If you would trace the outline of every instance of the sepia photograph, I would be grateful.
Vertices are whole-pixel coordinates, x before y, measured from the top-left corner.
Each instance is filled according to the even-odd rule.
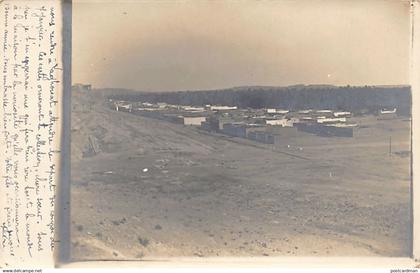
[[[412,98],[409,67],[411,30],[409,1],[368,0],[364,1],[327,0],[227,1],[72,0],[71,166],[71,208],[70,229],[71,261],[111,260],[116,261],[137,261],[179,257],[211,258],[215,257],[411,257],[413,252],[412,172]]]

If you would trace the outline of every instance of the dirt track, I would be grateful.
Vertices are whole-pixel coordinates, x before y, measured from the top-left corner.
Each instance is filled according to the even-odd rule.
[[[102,97],[75,93],[73,97],[72,134],[72,253],[74,260],[97,259],[136,259],[172,256],[231,256],[328,255],[343,256],[354,255],[409,256],[409,163],[409,157],[388,154],[389,139],[392,135],[392,151],[409,151],[409,122],[401,120],[376,122],[372,117],[361,120],[365,127],[352,138],[324,138],[302,133],[275,146],[260,144],[247,140],[206,133],[197,129],[113,111],[105,108]],[[95,147],[95,153],[83,156],[90,138]]]

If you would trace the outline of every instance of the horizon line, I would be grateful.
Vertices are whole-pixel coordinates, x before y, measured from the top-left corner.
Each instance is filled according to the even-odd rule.
[[[213,91],[222,91],[234,89],[249,88],[280,88],[303,87],[332,87],[336,88],[345,87],[373,87],[386,88],[399,87],[397,88],[411,87],[411,84],[393,84],[385,85],[387,84],[359,85],[351,85],[349,84],[345,85],[323,84],[293,84],[289,85],[240,85],[220,88],[202,89],[193,89],[171,90],[153,90],[155,91],[120,87],[97,87],[92,86],[92,91],[97,90],[110,90],[114,89],[128,91],[150,93],[157,93],[180,92]],[[93,85],[88,83],[72,83],[72,87],[78,85]]]

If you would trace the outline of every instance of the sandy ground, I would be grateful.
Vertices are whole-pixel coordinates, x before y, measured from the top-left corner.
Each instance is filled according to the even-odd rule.
[[[151,259],[155,257],[194,256],[204,257],[217,256],[408,256],[410,252],[409,189],[410,185],[410,156],[394,153],[409,151],[410,122],[406,120],[377,121],[373,116],[356,120],[362,125],[353,138],[325,138],[303,133],[275,145],[264,145],[248,140],[207,133],[198,129],[109,110],[103,105],[104,97],[75,93],[73,97],[72,132],[72,254],[73,260]],[[90,140],[94,142],[96,154],[83,155]],[[393,154],[389,156],[389,140],[391,136]]]

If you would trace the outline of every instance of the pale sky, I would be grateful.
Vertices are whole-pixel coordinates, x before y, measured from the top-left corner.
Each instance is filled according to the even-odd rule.
[[[146,91],[160,91],[210,89],[249,85],[261,85],[280,86],[299,84],[370,85],[391,85],[408,84],[409,70],[408,71],[410,31],[409,1],[391,0],[349,0],[249,1],[127,1],[73,0],[73,18],[72,77],[74,83],[91,83],[95,87],[110,87],[127,88]]]

